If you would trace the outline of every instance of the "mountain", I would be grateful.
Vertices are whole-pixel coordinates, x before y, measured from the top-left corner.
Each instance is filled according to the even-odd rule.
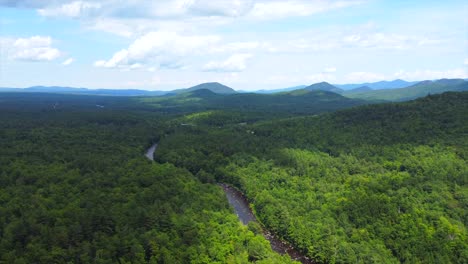
[[[349,90],[343,92],[347,93],[345,92],[350,93],[354,93],[365,92],[372,91],[373,89],[367,86],[362,86],[360,87],[359,87]]]
[[[171,92],[173,92],[177,94],[195,91],[197,90],[206,89],[218,94],[232,94],[237,93],[235,90],[227,86],[217,82],[209,82],[207,83],[203,83],[189,88],[183,89],[178,89]]]
[[[0,88],[0,92],[23,92],[46,93],[71,94],[86,95],[92,95],[115,96],[159,96],[169,93],[165,91],[153,91],[133,89],[98,89],[78,88],[72,87],[50,86],[33,86],[26,88]]]
[[[375,90],[372,91],[356,92],[345,91],[343,94],[350,98],[358,98],[368,100],[376,100],[399,101],[405,101],[425,96],[429,94],[437,94],[449,91],[468,91],[468,82],[462,79],[440,79],[442,80],[430,81],[430,80],[419,82],[415,84],[408,87],[395,89]]]
[[[200,89],[188,92],[184,92],[171,96],[166,96],[141,99],[148,103],[161,110],[174,112],[188,112],[208,110],[220,110],[239,111],[263,113],[275,113],[275,115],[289,116],[295,114],[313,114],[332,111],[368,103],[367,101],[348,98],[333,92],[317,90],[312,91],[303,89],[289,92],[270,94],[246,93],[224,94],[219,94],[207,89]]]
[[[89,91],[89,89],[83,88],[66,87],[56,86],[31,86],[33,87],[24,88],[23,91],[34,92],[45,92],[64,93],[79,93]]]
[[[306,85],[300,85],[298,86],[283,88],[268,90],[262,90],[254,91],[254,93],[265,94],[270,94],[275,93],[286,92],[303,89],[307,87]]]
[[[409,82],[404,80],[398,79],[391,81],[382,81],[370,83],[352,84],[334,84],[335,86],[345,90],[349,90],[364,86],[367,86],[373,89],[373,90],[388,89],[402,88],[410,86],[415,84],[419,82],[415,81],[417,82]]]
[[[208,89],[198,89],[185,93],[185,94],[190,97],[203,98],[212,98],[218,96],[219,96],[219,94],[212,91]]]
[[[326,82],[319,82],[321,83],[316,83],[311,85],[304,88],[305,90],[314,91],[327,91],[337,93],[342,93],[343,91],[343,90],[332,85]]]

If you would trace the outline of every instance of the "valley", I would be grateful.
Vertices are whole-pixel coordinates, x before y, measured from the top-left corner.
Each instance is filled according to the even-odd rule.
[[[157,97],[116,97],[29,93],[0,93],[1,127],[1,236],[0,245],[1,260],[7,262],[38,260],[42,262],[81,261],[180,263],[244,263],[293,263],[295,258],[303,263],[366,263],[375,261],[389,263],[460,263],[466,258],[468,206],[465,199],[468,181],[466,123],[467,92],[450,92],[401,103],[385,103],[352,101],[332,92],[318,91],[283,94],[247,101],[248,95],[219,95],[202,89],[164,99]],[[268,107],[273,102],[283,103],[284,108]],[[225,97],[226,105],[215,103]],[[242,100],[227,99],[242,96]]]
[[[267,0],[128,0],[0,0],[0,264],[453,264],[468,264],[468,68],[467,1]]]

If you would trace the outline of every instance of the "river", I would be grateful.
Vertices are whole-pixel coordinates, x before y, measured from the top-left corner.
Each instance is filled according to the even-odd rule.
[[[229,204],[232,206],[240,221],[245,225],[252,221],[257,221],[257,220],[251,209],[249,204],[245,196],[241,192],[234,188],[226,184],[220,184],[224,191],[227,197]],[[314,263],[313,261],[287,243],[279,239],[265,228],[263,232],[264,237],[269,241],[272,249],[277,252],[281,254],[288,254],[292,259],[306,264],[310,264]]]
[[[252,221],[257,221],[257,220],[251,209],[249,204],[245,196],[241,192],[234,188],[226,184],[220,184],[220,185],[225,193],[228,201],[231,206],[232,206],[240,221],[245,225]],[[289,244],[279,239],[269,231],[263,228],[263,234],[265,238],[269,241],[272,249],[277,252],[281,254],[288,254],[292,259],[300,262],[306,264],[311,264],[315,263],[312,261],[302,253],[298,251]],[[154,162],[154,152],[156,151],[158,144],[153,144],[145,153],[145,157]]]
[[[145,156],[147,158],[152,161],[154,161],[154,152],[156,151],[158,144],[156,143],[154,144],[146,151]]]

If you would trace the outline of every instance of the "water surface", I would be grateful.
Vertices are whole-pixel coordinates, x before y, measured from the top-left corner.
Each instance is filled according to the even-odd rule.
[[[236,214],[241,222],[245,225],[252,221],[257,221],[255,216],[252,211],[248,202],[244,195],[236,189],[226,184],[220,184],[224,191],[227,197],[229,204],[233,207]],[[310,264],[314,263],[313,261],[303,254],[294,248],[288,243],[281,240],[269,231],[263,228],[263,234],[265,238],[269,241],[272,249],[277,252],[281,254],[287,254],[293,259],[302,263],[306,264]]]
[[[154,161],[154,153],[157,148],[158,144],[157,143],[153,144],[146,152],[145,155],[149,160]]]

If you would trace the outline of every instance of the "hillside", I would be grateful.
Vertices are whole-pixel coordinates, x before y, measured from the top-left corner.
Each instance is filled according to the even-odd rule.
[[[205,83],[199,84],[189,88],[184,89],[180,89],[172,91],[172,93],[180,94],[181,93],[192,92],[197,90],[206,89],[218,94],[232,94],[237,93],[235,90],[229,87],[217,82],[208,82],[210,83]]]
[[[324,91],[316,91],[298,90],[288,93],[266,94],[247,93],[227,94],[217,94],[205,89],[201,89],[190,92],[182,93],[174,96],[170,96],[149,98],[142,98],[141,101],[161,110],[166,109],[172,111],[187,112],[207,110],[223,110],[264,113],[276,113],[285,116],[296,114],[313,114],[331,111],[369,103],[363,100],[347,98],[335,93]]]
[[[319,82],[321,83],[316,83],[311,85],[304,88],[304,90],[313,91],[325,91],[337,93],[342,93],[343,91],[343,90],[332,85],[326,82]]]
[[[433,95],[410,102],[369,105],[322,115],[266,121],[250,125],[231,124],[223,129],[210,125],[209,118],[216,119],[220,115],[212,112],[203,114],[203,122],[194,127],[180,129],[164,139],[160,145],[160,162],[172,162],[195,173],[203,171],[203,181],[219,181],[231,183],[245,193],[263,224],[304,252],[318,263],[373,263],[463,263],[467,256],[468,196],[468,167],[465,160],[468,155],[467,118],[468,92]],[[197,118],[194,114],[186,116],[192,120]]]
[[[0,94],[0,116],[0,263],[230,263],[250,263],[260,261],[267,263],[294,263],[287,257],[273,252],[267,240],[256,229],[241,225],[236,216],[231,210],[221,189],[216,184],[203,184],[192,174],[183,168],[177,168],[171,163],[160,164],[148,161],[143,155],[145,148],[162,137],[168,125],[166,121],[169,117],[140,109],[132,98],[125,98],[26,93]],[[108,107],[96,109],[94,100],[99,100]],[[60,102],[59,107],[54,108],[55,102]]]
[[[354,88],[347,91],[345,92],[347,93],[351,93],[366,92],[374,90],[368,86],[359,86],[361,87]]]
[[[468,91],[468,82],[462,79],[443,79],[435,81],[424,81],[405,88],[395,89],[375,90],[373,91],[359,92],[358,93],[354,92],[346,91],[342,94],[351,98],[356,98],[368,100],[375,100],[398,101],[405,101],[425,96],[429,94],[437,94],[449,91]]]

